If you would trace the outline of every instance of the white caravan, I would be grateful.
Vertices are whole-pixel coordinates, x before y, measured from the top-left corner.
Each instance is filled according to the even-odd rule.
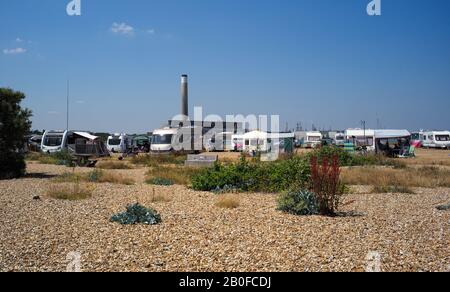
[[[128,136],[125,134],[115,134],[113,135],[108,137],[107,142],[107,150],[113,153],[126,153],[130,148],[131,150],[132,139]]]
[[[346,141],[345,134],[343,133],[336,133],[334,137],[334,143],[336,146],[343,147],[345,144],[345,139]]]
[[[85,145],[95,145],[99,151],[99,155],[105,155],[107,154],[103,143],[99,142],[99,137],[97,137],[88,132],[76,131],[46,131],[42,137],[41,148],[41,152],[49,154],[55,153],[63,151],[67,151],[71,153],[77,153],[77,147]]]
[[[431,131],[429,132],[425,132],[421,133],[421,138],[423,139],[422,143],[425,148],[449,149],[450,149],[450,131]]]
[[[243,135],[242,137],[244,141],[243,147],[243,151],[248,153],[259,152],[264,152],[280,151],[283,143],[282,140],[290,138],[290,139],[294,140],[294,133],[270,133],[259,131],[253,131]],[[232,137],[236,137],[236,135]]]
[[[174,150],[173,147],[173,142],[175,139],[178,133],[178,129],[176,128],[163,128],[165,129],[160,129],[153,131],[153,133],[151,141],[151,151],[154,152],[170,152]]]
[[[366,130],[360,129],[348,129],[347,131],[346,129],[345,137],[347,141],[352,142],[355,146],[356,147],[367,147],[367,150],[374,151],[375,151],[375,130],[367,129]]]
[[[321,132],[313,131],[315,132],[307,132],[306,134],[306,138],[304,142],[304,147],[307,148],[316,148],[320,146],[322,142],[323,136]]]

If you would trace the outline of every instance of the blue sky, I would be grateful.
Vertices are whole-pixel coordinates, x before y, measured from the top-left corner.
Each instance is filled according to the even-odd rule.
[[[26,92],[27,98],[24,104],[34,111],[33,127],[39,129],[65,129],[65,103],[66,79],[71,81],[71,128],[115,132],[142,132],[154,130],[179,111],[179,75],[187,73],[190,79],[190,107],[203,106],[206,114],[280,114],[283,127],[287,121],[292,129],[298,121],[308,128],[313,123],[319,127],[341,129],[360,126],[359,122],[364,119],[370,127],[377,127],[377,117],[382,127],[416,129],[450,129],[450,0],[382,0],[382,17],[369,17],[366,12],[367,0],[191,0],[187,1],[171,0],[82,0],[82,17],[69,17],[66,13],[67,0],[0,0],[0,85]]]

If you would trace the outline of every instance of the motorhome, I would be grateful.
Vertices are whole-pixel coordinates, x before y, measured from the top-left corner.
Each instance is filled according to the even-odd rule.
[[[306,138],[304,142],[303,147],[308,148],[316,148],[320,146],[322,142],[323,136],[321,132],[317,132],[313,131],[315,132],[307,132],[306,134]]]
[[[423,147],[427,148],[446,149],[450,149],[450,131],[430,131],[428,132],[424,132],[423,131],[422,136],[423,142],[422,140]]]
[[[345,133],[345,139],[350,142],[356,147],[366,147],[367,150],[371,151],[375,151],[375,130],[367,129],[348,129]]]
[[[46,131],[42,137],[41,152],[49,154],[65,151],[75,155],[86,155],[99,157],[108,156],[109,154],[104,144],[99,137],[95,136],[88,132],[78,131]]]
[[[130,149],[131,149],[132,140],[128,135],[124,134],[115,134],[113,135],[108,137],[107,142],[107,150],[113,153],[125,153]]]

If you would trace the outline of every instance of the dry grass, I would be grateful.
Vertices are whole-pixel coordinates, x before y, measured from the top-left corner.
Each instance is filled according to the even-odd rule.
[[[130,177],[122,175],[122,174],[110,172],[104,172],[104,170],[100,176],[99,175],[98,182],[101,183],[109,183],[116,184],[129,185],[133,185],[135,184],[135,180]]]
[[[100,169],[111,170],[119,170],[132,169],[132,167],[126,163],[125,162],[107,161],[102,161],[98,163],[96,167]]]
[[[343,169],[341,177],[343,182],[350,185],[368,185],[386,187],[392,186],[407,187],[423,187],[427,188],[446,187],[450,187],[450,170],[446,169],[441,169],[437,167],[424,167],[414,168],[398,169],[374,167],[354,167],[352,168]]]
[[[47,191],[47,195],[52,198],[62,200],[67,200],[71,201],[82,200],[92,197],[93,190],[90,186],[82,185],[78,183],[73,184],[55,185],[51,185]]]
[[[405,159],[404,162],[409,165],[417,165],[440,166],[450,166],[450,151],[446,150],[420,149],[416,149],[416,158],[412,159]]]
[[[143,165],[151,167],[155,167],[167,165],[183,165],[187,158],[187,155],[167,154],[149,154],[145,155],[139,155],[131,159],[131,163],[135,164],[136,165]]]
[[[392,186],[374,186],[371,193],[376,194],[388,193],[407,194],[415,194],[415,192],[413,190],[406,186],[401,186],[396,185]]]
[[[178,185],[190,185],[191,181],[191,177],[200,170],[195,168],[183,167],[155,167],[150,169],[147,173],[147,181],[150,181],[154,179],[161,179],[168,180]]]
[[[235,209],[239,207],[240,205],[240,201],[238,197],[235,195],[228,194],[224,195],[220,195],[216,203],[215,204],[216,207],[228,209]]]
[[[135,180],[133,178],[117,173],[100,170],[95,170],[88,173],[83,174],[75,173],[64,173],[53,180],[56,182],[61,182],[76,183],[80,182],[99,183],[111,183],[116,184],[131,185],[135,184]]]
[[[161,202],[169,202],[173,200],[167,195],[165,194],[156,194],[155,189],[152,190],[152,195],[150,199],[151,204],[152,203]]]

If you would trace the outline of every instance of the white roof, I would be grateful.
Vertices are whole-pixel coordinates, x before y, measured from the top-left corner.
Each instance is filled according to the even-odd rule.
[[[366,129],[365,131],[362,129],[347,129],[345,133],[346,136],[349,137],[353,136],[360,137],[364,136],[364,133],[366,137],[369,136],[373,136],[375,135],[375,131],[371,129]]]
[[[309,136],[318,136],[322,137],[322,133],[317,131],[312,131],[314,132],[307,132],[306,134]]]
[[[253,131],[248,133],[247,133],[242,136],[245,139],[262,139],[260,140],[267,139],[277,139],[290,138],[294,138],[294,133],[270,133],[259,131]],[[237,138],[238,135],[234,135],[233,137]]]
[[[411,136],[411,133],[409,131],[405,130],[375,130],[375,138],[392,138],[407,137]]]
[[[422,132],[425,134],[441,135],[450,135],[450,131],[431,131],[427,132]]]
[[[160,129],[153,131],[153,135],[160,135],[158,136],[165,135],[173,135],[177,134],[179,129],[173,128],[166,128],[164,129]]]
[[[83,132],[73,132],[77,135],[83,137],[92,141],[93,141],[99,138],[99,137],[89,134],[91,133]]]

